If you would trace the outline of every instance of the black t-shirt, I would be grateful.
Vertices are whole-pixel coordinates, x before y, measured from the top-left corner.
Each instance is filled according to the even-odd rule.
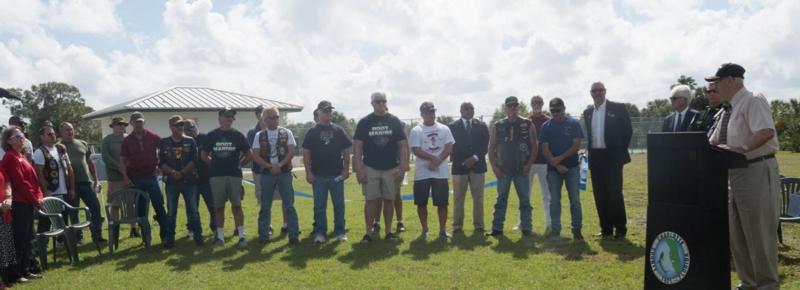
[[[159,166],[166,164],[166,165],[175,170],[181,170],[191,163],[197,164],[197,146],[195,140],[189,136],[184,136],[181,141],[175,141],[170,137],[162,138],[158,144],[159,156]],[[180,181],[187,183],[191,183],[195,181],[195,175],[194,172],[185,175]],[[169,174],[164,173],[164,179],[166,183],[169,183],[177,181],[172,179]]]
[[[398,142],[406,139],[406,135],[404,131],[404,124],[396,117],[390,113],[380,116],[371,113],[358,122],[354,139],[359,140],[363,142],[363,160],[364,164],[372,168],[380,170],[386,170],[391,169],[399,165],[398,152]]]
[[[312,174],[324,176],[336,176],[340,174],[343,168],[343,161],[341,151],[350,147],[352,143],[342,127],[333,123],[329,126],[318,124],[306,133],[304,140],[302,144],[303,148],[311,151]]]
[[[198,146],[197,162],[195,162],[195,166],[198,174],[198,179],[201,181],[207,182],[209,177],[208,165],[200,159],[200,152],[205,143],[206,138],[206,134],[200,132],[195,138],[196,143]]]
[[[211,162],[209,166],[209,177],[225,176],[242,177],[242,172],[240,164],[240,159],[243,154],[250,150],[250,144],[248,144],[246,137],[238,130],[231,128],[230,130],[224,131],[218,128],[208,133],[205,138],[202,149],[210,154]]]

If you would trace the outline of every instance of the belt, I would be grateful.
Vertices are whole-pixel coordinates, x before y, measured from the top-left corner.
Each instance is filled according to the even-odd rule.
[[[775,158],[775,154],[774,153],[772,154],[764,155],[762,156],[747,160],[747,164],[751,164],[757,162]]]

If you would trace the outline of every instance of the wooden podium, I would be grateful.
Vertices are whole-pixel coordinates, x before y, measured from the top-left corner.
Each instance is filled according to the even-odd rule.
[[[644,274],[644,289],[730,289],[730,256],[727,207],[728,191],[727,168],[746,167],[746,161],[743,155],[709,145],[705,132],[680,132],[676,133],[648,133],[648,197],[646,246]]]

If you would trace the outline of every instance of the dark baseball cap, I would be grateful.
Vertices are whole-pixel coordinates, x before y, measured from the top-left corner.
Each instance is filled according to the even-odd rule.
[[[22,126],[26,126],[28,123],[23,120],[18,116],[11,116],[8,121],[8,124],[11,125]]]
[[[170,126],[178,125],[181,126],[187,121],[181,117],[183,116],[177,115],[173,115],[168,121]]]
[[[506,106],[513,105],[511,104],[517,105],[519,104],[518,99],[518,98],[514,96],[510,96],[506,98],[504,103]]]
[[[137,111],[137,112],[132,113],[130,117],[130,123],[133,123],[139,120],[144,121],[146,121],[145,120],[142,113]]]
[[[125,120],[121,117],[114,117],[111,122],[109,126],[110,127],[112,127],[118,125],[122,125],[126,126],[130,123],[123,121]]]
[[[219,117],[224,115],[227,116],[235,116],[237,113],[237,111],[229,107],[227,107],[222,109],[218,112]]]
[[[424,102],[420,105],[420,112],[423,113],[432,113],[436,112],[436,109],[433,103],[428,101]]]
[[[318,102],[317,110],[321,110],[334,109],[330,101],[325,100]]]
[[[714,76],[705,77],[705,80],[709,82],[713,82],[718,80],[722,78],[729,77],[744,78],[745,69],[741,66],[737,64],[733,63],[726,63],[721,65]]]

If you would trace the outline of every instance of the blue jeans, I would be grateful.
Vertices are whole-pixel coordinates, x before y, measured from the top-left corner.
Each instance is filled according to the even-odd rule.
[[[345,234],[345,226],[344,185],[343,180],[335,181],[336,176],[315,176],[315,180],[313,184],[314,214],[315,233],[324,235],[328,232],[327,221],[327,204],[328,192],[330,192],[334,213],[334,235]]]
[[[174,242],[175,238],[176,221],[178,206],[179,195],[183,193],[186,214],[190,229],[193,232],[195,241],[196,240],[202,239],[202,230],[200,223],[197,206],[197,193],[195,185],[182,182],[176,182],[172,183],[167,183],[165,186],[167,201],[167,206],[166,241]]]
[[[134,188],[141,190],[147,193],[151,201],[151,203],[155,211],[156,220],[159,224],[160,232],[160,237],[163,242],[166,238],[166,212],[164,208],[164,201],[156,176],[148,178],[135,178],[131,179]],[[145,215],[145,205],[138,208],[138,215],[141,217]],[[142,198],[139,202],[140,204],[145,202]]]
[[[562,184],[566,185],[570,206],[572,233],[579,234],[582,227],[582,212],[579,193],[579,185],[580,177],[579,166],[569,168],[566,174],[561,174],[552,168],[548,170],[547,178],[551,196],[550,208],[550,212],[552,224],[551,228],[555,233],[559,233],[561,229],[561,192]]]
[[[505,175],[497,180],[498,197],[494,209],[492,228],[493,231],[502,231],[504,222],[511,183],[513,182],[515,188],[520,202],[519,208],[520,210],[520,229],[524,232],[528,232],[532,231],[532,207],[530,203],[529,189],[530,185],[530,180],[528,176],[519,174],[511,176]]]
[[[297,238],[299,234],[298,217],[294,205],[294,191],[292,183],[292,175],[289,171],[278,175],[264,174],[260,174],[261,190],[261,201],[258,219],[258,231],[259,239],[266,240],[270,238],[269,227],[271,223],[271,208],[273,201],[272,197],[277,186],[281,197],[282,204],[286,217],[286,222],[288,226],[289,238]]]
[[[93,187],[93,182],[75,182],[75,188],[76,198],[72,200],[68,200],[69,204],[73,206],[79,206],[79,199],[82,200],[86,207],[88,207],[91,215],[91,220],[90,230],[93,238],[98,238],[102,236],[101,229],[102,227],[100,206],[99,201]],[[77,223],[78,221],[78,211],[72,211],[69,215],[72,224]],[[83,233],[79,232],[77,236],[81,237]]]

